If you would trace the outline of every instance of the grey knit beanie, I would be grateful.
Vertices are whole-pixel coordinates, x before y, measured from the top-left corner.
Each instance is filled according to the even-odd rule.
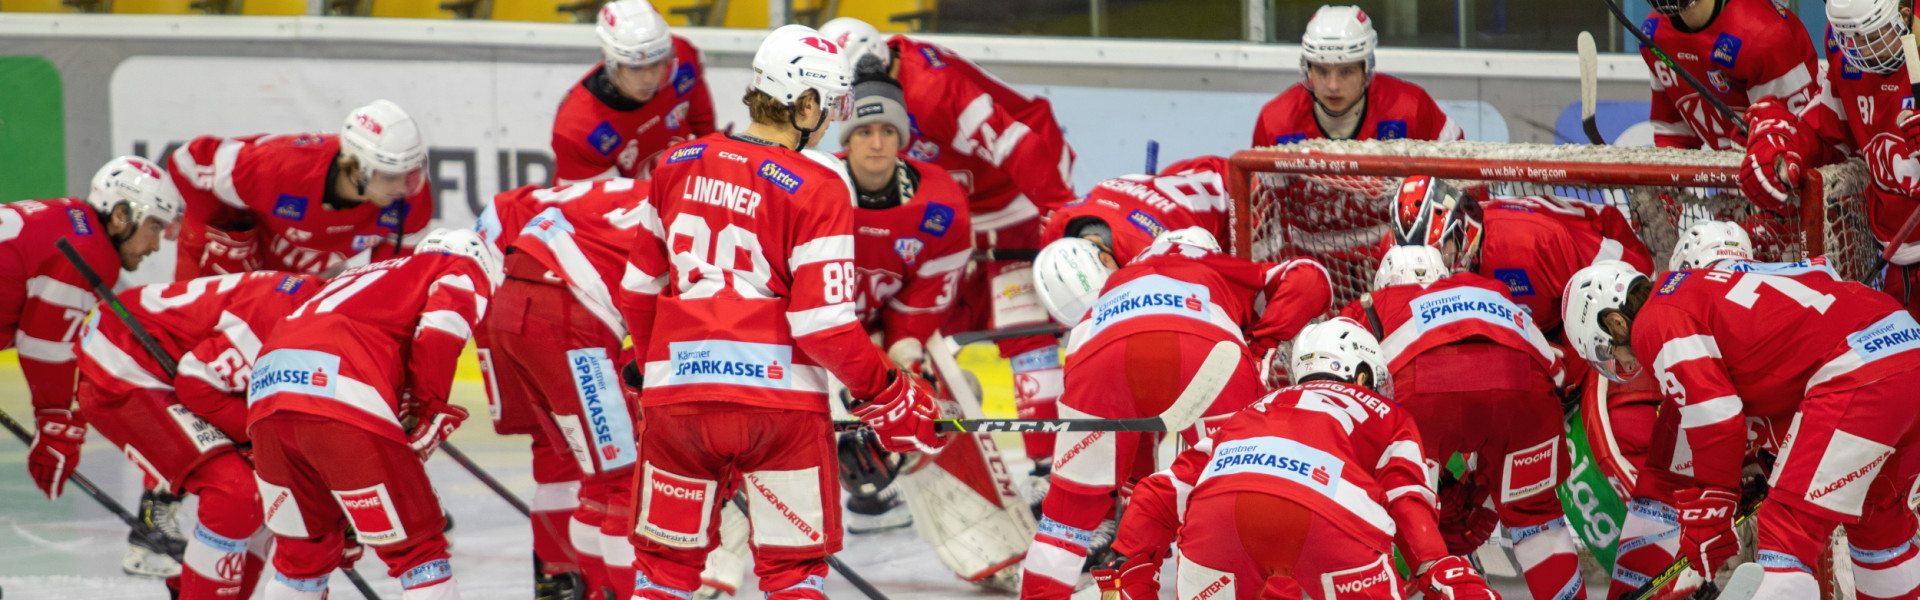
[[[842,123],[840,127],[840,142],[845,148],[854,130],[869,123],[880,122],[892,124],[898,133],[901,150],[905,150],[910,140],[910,118],[905,107],[902,89],[895,80],[883,77],[858,80],[853,87],[855,102],[852,118]]]

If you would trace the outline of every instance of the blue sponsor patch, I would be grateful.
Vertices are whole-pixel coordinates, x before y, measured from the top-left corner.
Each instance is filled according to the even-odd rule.
[[[290,295],[296,294],[303,285],[305,280],[301,276],[293,275],[288,275],[283,277],[282,281],[275,286],[275,291]]]
[[[1863,72],[1850,61],[1842,60],[1841,62],[1842,70],[1841,75],[1844,80],[1860,80],[1863,76]]]
[[[634,464],[637,457],[632,419],[626,406],[623,393],[616,382],[614,365],[602,348],[568,350],[566,355],[584,419],[589,428],[594,455],[600,460],[602,472]]]
[[[609,122],[603,121],[587,135],[588,145],[603,156],[609,156],[621,145],[623,138]]]
[[[336,397],[340,358],[336,355],[315,351],[283,348],[275,350],[262,357],[255,363],[249,384],[248,400],[250,404],[277,393],[292,393],[331,398]]]
[[[1907,311],[1896,311],[1864,329],[1849,335],[1847,341],[1853,352],[1866,364],[1906,351],[1920,348],[1920,325]]]
[[[674,342],[669,345],[668,373],[660,385],[716,384],[737,385],[784,390],[793,388],[791,375],[793,349],[789,346],[716,340],[705,340],[692,342]]]
[[[1510,295],[1514,297],[1537,295],[1536,289],[1531,285],[1529,276],[1525,269],[1494,269],[1494,278],[1503,282],[1508,286]]]
[[[956,214],[953,208],[938,204],[929,204],[922,216],[918,229],[923,232],[938,237],[944,237],[955,218]]]
[[[1380,140],[1389,140],[1404,139],[1407,137],[1408,125],[1406,121],[1402,120],[1386,120],[1378,123],[1375,134],[1375,139]]]
[[[410,212],[410,203],[403,201],[392,203],[381,211],[378,221],[379,226],[392,230],[398,230],[405,221]]]
[[[1641,23],[1641,32],[1649,38],[1653,38],[1658,28],[1661,17],[1650,17]]]
[[[918,49],[932,69],[944,69],[946,65],[943,60],[938,56],[938,52],[931,47],[925,46]]]
[[[72,229],[75,235],[90,235],[93,233],[89,211],[79,208],[68,208],[67,213]]]
[[[694,68],[691,63],[683,63],[676,70],[671,80],[677,96],[686,96],[693,88],[698,81]]]
[[[1722,32],[1716,41],[1711,54],[1711,61],[1731,70],[1734,66],[1741,48],[1742,42],[1738,37]]]
[[[804,180],[775,162],[770,160],[762,162],[758,170],[758,175],[790,194],[794,193],[804,184]]]
[[[1831,54],[1840,52],[1840,48],[1836,38],[1832,29],[1828,28],[1825,35],[1825,49],[1828,54]]]
[[[1670,273],[1664,280],[1656,292],[1656,295],[1669,295],[1675,292],[1682,282],[1690,276],[1691,273],[1684,271]]]
[[[696,145],[684,146],[673,151],[668,157],[666,161],[668,164],[701,158],[706,147],[705,143]]]
[[[1334,455],[1290,439],[1274,436],[1262,436],[1226,442],[1217,447],[1210,462],[1201,476],[1201,482],[1215,476],[1235,474],[1257,474],[1288,480],[1331,498],[1336,496],[1345,462]]]
[[[1274,141],[1274,145],[1286,145],[1298,143],[1303,141],[1308,138],[1303,132],[1277,136]]]
[[[279,194],[273,212],[274,216],[295,221],[302,221],[305,215],[309,198],[287,194]]]
[[[1126,218],[1126,220],[1150,235],[1156,237],[1167,231],[1167,228],[1150,215],[1140,210],[1133,210]]]

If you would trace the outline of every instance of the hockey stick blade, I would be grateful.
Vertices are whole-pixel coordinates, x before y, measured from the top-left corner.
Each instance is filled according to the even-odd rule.
[[[1718,595],[1714,600],[1751,600],[1759,590],[1766,570],[1757,563],[1745,563],[1736,568],[1724,586],[1722,586]]]
[[[1605,140],[1598,130],[1596,117],[1597,101],[1597,49],[1591,33],[1587,31],[1581,31],[1577,38],[1577,48],[1580,73],[1582,127],[1590,143],[1597,145],[1606,145]]]
[[[1103,431],[1128,432],[1179,432],[1193,425],[1212,404],[1239,366],[1241,358],[1241,347],[1232,342],[1219,342],[1209,353],[1186,387],[1167,409],[1158,416],[1129,419],[942,419],[936,421],[937,431],[978,433],[995,432],[1080,432]]]
[[[1748,135],[1748,128],[1745,120],[1735,113],[1713,92],[1689,73],[1680,67],[1641,30],[1622,10],[1616,0],[1600,0],[1606,5],[1618,24],[1627,30],[1647,49],[1674,74],[1713,106],[1715,110],[1735,126],[1742,138]]]

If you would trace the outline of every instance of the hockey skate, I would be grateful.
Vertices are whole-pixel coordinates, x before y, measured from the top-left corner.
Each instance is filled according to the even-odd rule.
[[[1025,480],[1021,483],[1020,490],[1022,497],[1028,504],[1035,519],[1041,518],[1041,510],[1044,499],[1050,489],[1051,457],[1037,461]]]
[[[542,561],[536,556],[534,560],[534,582],[535,600],[585,600],[586,585],[581,574],[577,572],[568,572],[556,574],[548,574]]]
[[[897,489],[893,487],[887,487],[874,494],[849,494],[846,505],[847,511],[845,527],[850,534],[865,534],[891,530],[913,525],[912,513],[906,509]]]
[[[182,503],[180,498],[165,492],[148,491],[143,493],[140,504],[140,516],[143,526],[160,534],[164,541],[164,545],[157,545],[138,530],[130,530],[128,537],[129,548],[122,564],[123,572],[133,576],[160,578],[176,577],[181,574],[182,566],[175,556],[183,555],[188,542],[178,526],[178,517]]]

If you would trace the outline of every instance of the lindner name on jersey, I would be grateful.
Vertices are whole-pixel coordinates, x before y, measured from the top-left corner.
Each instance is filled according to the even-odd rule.
[[[750,217],[754,215],[756,210],[762,199],[762,195],[751,189],[725,181],[696,175],[688,180],[683,189],[683,199],[726,208]]]

